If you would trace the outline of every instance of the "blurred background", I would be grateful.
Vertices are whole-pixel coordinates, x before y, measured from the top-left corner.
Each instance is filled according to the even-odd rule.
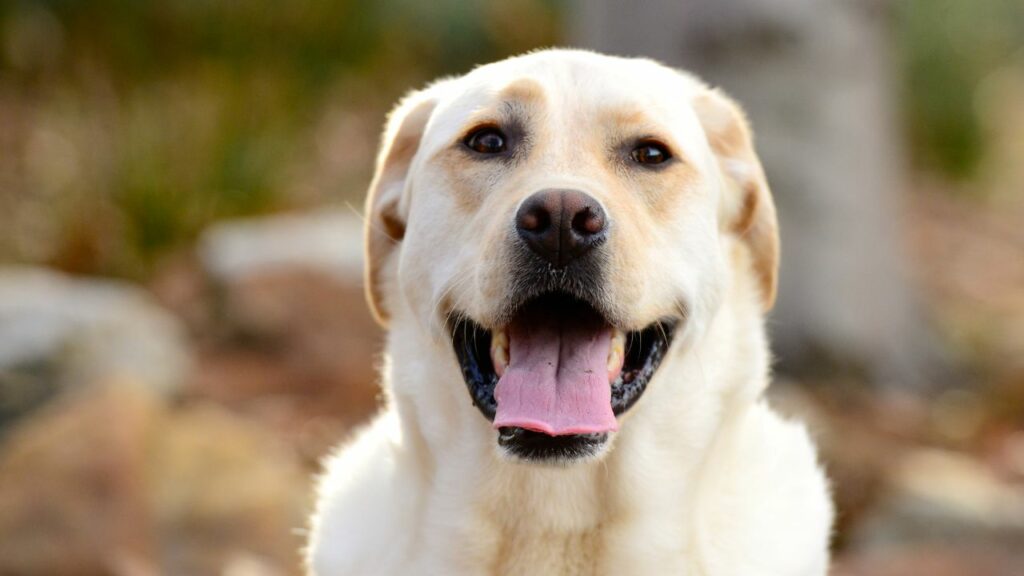
[[[770,400],[782,411],[808,421],[832,477],[838,509],[835,575],[1010,575],[1024,571],[1024,10],[1020,0],[784,0],[517,1],[513,2],[299,0],[294,2],[7,0],[0,2],[0,575],[288,575],[300,573],[299,553],[318,459],[376,409],[375,368],[382,339],[362,300],[360,210],[385,112],[401,94],[436,77],[538,47],[573,44],[625,55],[647,55],[694,70],[747,106],[780,210],[783,240],[782,292],[770,320],[778,363]]]

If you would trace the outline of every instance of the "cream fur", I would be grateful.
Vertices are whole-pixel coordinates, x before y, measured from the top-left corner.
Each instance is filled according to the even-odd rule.
[[[742,174],[761,174],[759,165],[742,166],[711,144],[713,127],[693,109],[692,99],[712,93],[696,79],[645,60],[620,59],[579,51],[550,50],[500,62],[411,95],[393,115],[385,138],[403,137],[403,115],[414,109],[431,117],[415,131],[408,159],[394,157],[405,148],[386,141],[369,203],[370,213],[402,221],[404,237],[393,242],[370,232],[371,299],[390,326],[382,382],[389,401],[375,420],[325,462],[307,553],[309,572],[318,576],[414,574],[445,575],[825,575],[833,511],[825,478],[803,425],[782,420],[764,402],[769,360],[763,320],[767,290],[753,270],[775,270],[775,252],[762,250],[729,224],[743,202],[733,197],[754,186],[730,181],[718,166],[726,163]],[[589,191],[603,203],[619,235],[609,247],[617,254],[609,292],[622,326],[640,327],[686,303],[687,320],[645,394],[623,417],[610,449],[600,459],[559,467],[513,462],[500,455],[490,423],[471,405],[443,323],[454,307],[487,325],[508,282],[502,250],[508,236],[493,231],[529,192],[553,185],[571,185]],[[534,116],[538,150],[513,171],[482,174],[450,153],[451,143],[514,81],[525,79],[540,89]],[[587,145],[610,137],[601,112],[611,107],[645,111],[688,164],[675,180],[639,181],[609,167],[604,147]],[[669,198],[642,195],[660,182],[682,188]],[[774,211],[760,222],[774,234]]]

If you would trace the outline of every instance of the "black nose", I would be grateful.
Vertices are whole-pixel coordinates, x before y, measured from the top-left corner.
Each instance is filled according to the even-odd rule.
[[[532,195],[523,202],[516,215],[516,230],[532,251],[557,267],[563,267],[605,241],[607,228],[607,219],[604,211],[594,198],[582,192],[574,190],[543,190]]]

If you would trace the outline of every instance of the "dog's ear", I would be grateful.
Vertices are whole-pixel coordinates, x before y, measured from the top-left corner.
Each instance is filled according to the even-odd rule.
[[[399,248],[405,233],[407,217],[407,207],[403,201],[410,168],[417,151],[426,126],[437,101],[430,88],[408,95],[396,105],[389,115],[377,159],[374,176],[367,194],[365,209],[366,218],[365,233],[366,248],[364,278],[366,294],[373,315],[382,326],[387,326],[390,316],[384,289],[385,271]]]
[[[775,207],[761,163],[754,149],[751,131],[744,114],[738,104],[719,90],[703,90],[695,97],[693,104],[721,172],[724,186],[720,212],[723,229],[730,231],[742,239],[750,252],[754,273],[760,286],[763,309],[767,311],[774,304],[777,287],[777,272],[779,261],[779,240]]]

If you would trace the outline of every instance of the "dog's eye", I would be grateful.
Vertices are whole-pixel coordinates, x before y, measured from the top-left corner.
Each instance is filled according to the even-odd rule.
[[[507,149],[507,140],[504,134],[497,127],[483,127],[473,131],[465,138],[464,143],[467,147],[476,152],[482,154],[497,154],[503,152]]]
[[[632,160],[638,164],[651,165],[660,164],[668,160],[672,157],[666,146],[658,142],[652,141],[645,141],[640,143],[632,150],[631,155]]]

